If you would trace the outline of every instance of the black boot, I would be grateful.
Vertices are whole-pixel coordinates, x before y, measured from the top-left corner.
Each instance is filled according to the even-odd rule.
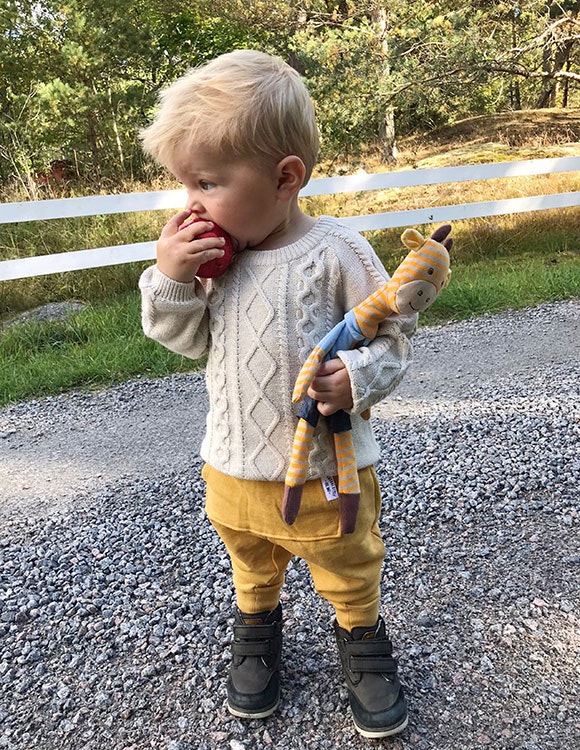
[[[374,627],[355,627],[350,633],[335,622],[335,633],[339,649],[343,673],[349,693],[349,700],[355,726],[360,734],[368,738],[378,738],[395,734],[403,730],[408,724],[407,710],[402,688],[397,677],[397,663],[392,654],[392,644],[386,635],[384,621],[380,618]]]
[[[280,697],[279,669],[282,643],[282,612],[279,603],[275,610],[252,614],[245,614],[236,609],[234,625],[234,639],[232,645],[232,661],[227,685],[228,709],[232,715],[244,718],[265,718],[276,710]]]

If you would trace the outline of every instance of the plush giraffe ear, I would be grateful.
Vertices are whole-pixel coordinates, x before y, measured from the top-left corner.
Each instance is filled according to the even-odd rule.
[[[417,250],[421,247],[424,242],[424,238],[418,230],[410,228],[408,228],[401,234],[401,240],[405,246],[410,250]]]

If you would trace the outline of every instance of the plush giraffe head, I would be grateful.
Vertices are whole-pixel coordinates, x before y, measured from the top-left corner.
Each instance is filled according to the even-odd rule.
[[[448,282],[451,274],[449,253],[450,239],[442,244],[451,228],[448,224],[435,231],[431,238],[425,240],[416,229],[406,229],[401,236],[402,241],[410,252],[395,272],[388,284],[389,297],[388,301],[394,312],[401,314],[410,314],[423,311],[433,303],[442,289]]]

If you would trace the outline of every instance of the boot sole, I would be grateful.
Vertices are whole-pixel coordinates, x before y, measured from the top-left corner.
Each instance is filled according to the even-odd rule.
[[[358,733],[364,737],[370,739],[372,739],[390,736],[400,733],[408,726],[408,718],[407,714],[400,723],[392,727],[380,729],[370,729],[362,727],[356,722],[353,714],[353,722]]]
[[[253,719],[260,719],[268,717],[275,712],[279,705],[280,699],[278,698],[273,706],[256,712],[252,712],[247,710],[237,708],[228,703],[227,706],[229,713],[238,718]]]

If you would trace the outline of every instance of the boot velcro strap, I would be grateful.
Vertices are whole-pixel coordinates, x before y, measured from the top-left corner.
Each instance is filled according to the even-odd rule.
[[[357,657],[352,655],[348,657],[348,669],[353,672],[393,673],[397,673],[397,662],[393,657],[383,656],[372,657],[366,656]]]
[[[367,672],[388,673],[397,671],[397,662],[392,656],[392,645],[389,640],[377,640],[345,641],[344,643],[347,659],[348,669],[354,672]]]
[[[273,624],[251,625],[234,625],[234,640],[232,644],[232,654],[239,656],[267,656],[272,654],[276,651],[273,641],[276,637],[279,626],[278,622]]]
[[[347,654],[357,656],[391,656],[392,652],[392,643],[388,640],[370,640],[344,641]]]
[[[266,640],[275,637],[277,628],[277,623],[272,624],[250,625],[234,625],[234,640],[242,639],[252,641],[257,640]]]
[[[269,656],[272,652],[271,641],[238,641],[234,640],[232,644],[232,653],[237,656]]]

